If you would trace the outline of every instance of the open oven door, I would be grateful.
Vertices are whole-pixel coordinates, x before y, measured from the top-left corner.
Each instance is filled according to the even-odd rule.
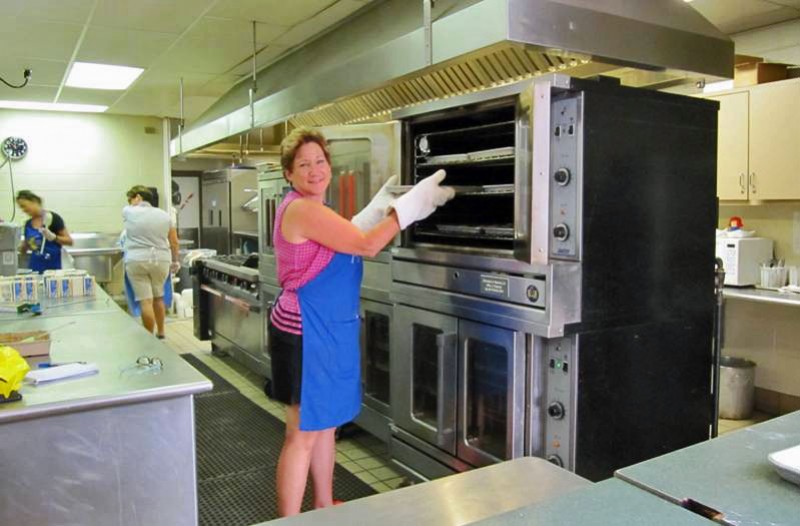
[[[323,127],[319,129],[327,139],[331,155],[332,178],[327,197],[328,202],[341,215],[349,220],[362,209],[392,175],[401,173],[401,130],[399,122],[393,121],[388,123],[372,124],[358,124]]]

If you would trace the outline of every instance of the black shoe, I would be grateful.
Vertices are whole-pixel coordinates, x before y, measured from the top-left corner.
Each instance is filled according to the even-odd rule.
[[[158,335],[157,333],[156,337],[161,340],[163,340],[167,337],[164,335]]]

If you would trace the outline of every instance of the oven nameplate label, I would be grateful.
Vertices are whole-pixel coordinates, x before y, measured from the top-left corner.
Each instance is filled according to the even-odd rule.
[[[507,298],[509,295],[509,282],[508,278],[504,278],[493,276],[481,275],[480,287],[481,293],[490,294]]]

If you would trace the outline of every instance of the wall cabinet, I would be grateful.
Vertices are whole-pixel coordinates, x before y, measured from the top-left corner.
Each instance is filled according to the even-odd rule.
[[[718,146],[718,197],[722,200],[800,200],[800,79],[796,79],[755,86],[750,89],[715,95],[708,98],[720,102]]]

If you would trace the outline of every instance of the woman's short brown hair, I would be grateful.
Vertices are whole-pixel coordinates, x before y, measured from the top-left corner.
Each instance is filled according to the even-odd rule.
[[[153,197],[152,193],[149,188],[143,185],[135,185],[126,193],[128,200],[132,199],[138,195],[142,198],[143,201],[153,204]]]
[[[29,190],[20,190],[17,194],[15,199],[18,201],[21,200],[25,200],[35,202],[40,205],[42,204],[42,200],[40,196],[37,195]]]
[[[319,145],[330,164],[330,154],[327,141],[322,133],[311,128],[305,127],[297,127],[281,141],[281,163],[284,173],[291,172],[297,152],[302,145],[309,143],[315,143]]]

